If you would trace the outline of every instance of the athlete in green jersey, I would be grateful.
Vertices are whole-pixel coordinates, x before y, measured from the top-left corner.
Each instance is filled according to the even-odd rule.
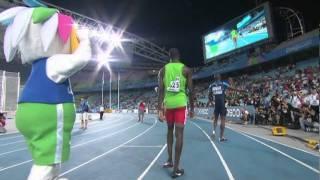
[[[238,33],[236,29],[232,29],[230,33],[232,41],[233,41],[234,47],[234,48],[238,48],[237,47]]]
[[[160,70],[159,75],[159,95],[158,104],[159,118],[161,122],[166,118],[168,130],[167,135],[168,157],[168,161],[164,165],[165,168],[173,167],[173,171],[172,176],[174,178],[184,175],[184,170],[179,168],[179,163],[183,145],[183,134],[184,128],[186,121],[188,98],[189,96],[189,102],[190,108],[189,113],[190,117],[193,117],[194,110],[193,101],[192,73],[191,69],[190,69],[180,62],[180,54],[178,49],[174,48],[169,50],[169,54],[171,62],[167,64]],[[173,164],[172,158],[173,136],[174,128],[175,130],[176,141],[175,148],[175,158]]]

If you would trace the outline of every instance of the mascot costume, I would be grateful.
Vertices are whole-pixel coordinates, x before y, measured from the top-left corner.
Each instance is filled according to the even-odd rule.
[[[4,38],[4,53],[7,62],[13,61],[16,52],[20,52],[22,64],[28,63],[32,65],[32,70],[18,102],[18,108],[16,114],[16,126],[25,138],[34,163],[29,175],[28,180],[54,180],[59,179],[59,170],[61,163],[69,160],[71,133],[75,119],[75,109],[73,93],[70,86],[69,77],[80,70],[85,67],[91,58],[91,53],[90,42],[88,36],[88,31],[79,29],[75,26],[72,17],[62,14],[56,9],[44,7],[36,1],[24,1],[29,7],[14,7],[0,13],[0,24],[7,26]]]

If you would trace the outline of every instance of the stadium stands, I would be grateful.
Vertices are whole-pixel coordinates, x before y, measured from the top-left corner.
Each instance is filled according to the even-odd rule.
[[[308,60],[269,69],[265,69],[264,72],[256,72],[249,74],[241,74],[233,77],[233,86],[238,88],[247,90],[249,92],[244,94],[230,91],[227,92],[227,104],[230,106],[240,106],[253,105],[256,109],[256,123],[261,124],[283,125],[293,128],[297,128],[301,127],[305,130],[312,130],[312,128],[318,129],[319,125],[318,121],[319,117],[316,108],[312,107],[312,103],[319,106],[319,99],[315,102],[309,102],[314,90],[319,94],[320,86],[320,72],[318,59],[310,59]],[[157,95],[153,88],[125,90],[120,92],[120,109],[127,109],[131,110],[136,109],[138,103],[142,100],[146,101],[148,109],[152,110],[156,110]],[[208,87],[211,81],[209,78],[202,80],[198,80],[195,84],[196,107],[201,108],[206,108],[208,100]],[[83,95],[87,96],[92,107],[92,111],[97,112],[101,101],[101,96],[99,93]],[[117,93],[112,91],[112,105],[113,109],[117,109]],[[109,104],[109,97],[107,93],[104,100],[105,104]]]

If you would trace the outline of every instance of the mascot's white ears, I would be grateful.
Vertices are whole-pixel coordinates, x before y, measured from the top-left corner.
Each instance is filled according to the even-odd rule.
[[[4,54],[7,62],[11,62],[17,52],[18,46],[21,41],[27,33],[30,23],[38,24],[41,23],[41,27],[40,34],[42,46],[44,51],[47,52],[51,43],[54,39],[57,34],[63,43],[69,42],[69,38],[71,43],[70,51],[73,52],[78,48],[79,42],[76,30],[76,26],[74,26],[74,22],[72,17],[59,13],[58,9],[43,7],[41,3],[35,0],[23,0],[27,5],[32,6],[31,8],[19,6],[8,9],[0,13],[0,25],[8,26],[5,33],[4,38],[4,45],[3,43]]]
[[[9,25],[5,33],[4,44],[4,52],[7,62],[8,62],[12,61],[17,51],[18,45],[26,33],[32,16],[33,10],[28,8],[27,9],[23,9],[20,13],[18,13],[14,19],[12,24]]]
[[[24,23],[18,23],[18,22],[22,17],[24,21],[21,22],[29,22],[31,18],[32,12],[32,11],[24,11],[28,9],[29,8],[23,7],[14,7],[2,12],[0,15],[0,20],[1,24],[5,25],[9,25],[8,26],[5,33],[4,40],[4,52],[7,63],[8,62],[12,61],[16,53],[17,49],[17,45],[15,47],[14,44],[19,44],[18,43],[17,41],[21,40],[21,39],[25,32],[26,34],[26,30],[28,26],[24,26]],[[17,29],[15,28],[25,28],[25,30],[19,31],[23,33],[17,33]],[[19,19],[15,20],[17,16],[18,12],[20,14],[20,11],[21,12],[23,16],[20,15],[19,15]],[[27,13],[25,12],[29,12],[28,16],[24,16]],[[19,26],[21,27],[16,27]]]
[[[61,14],[58,10],[52,8],[40,7],[31,8],[23,7],[14,7],[0,13],[0,23],[3,25],[8,26],[5,32],[4,39],[4,54],[7,62],[11,62],[16,54],[19,44],[23,38],[27,33],[30,23],[42,23],[40,35],[42,44],[45,52],[47,51],[55,36],[58,34],[63,43],[66,43],[70,36],[73,38],[72,44],[71,51],[76,48],[78,43],[76,30],[73,25],[73,21],[72,17],[65,15]]]
[[[7,62],[11,62],[16,54],[18,47],[18,45],[26,34],[30,23],[31,23],[33,12],[35,8],[18,7],[14,7],[2,12],[0,15],[0,24],[8,26],[5,32],[4,39],[4,54]],[[41,34],[41,38],[44,49],[44,51],[47,51],[49,46],[53,39],[56,34],[58,26],[58,15],[56,12],[50,19],[43,23]]]

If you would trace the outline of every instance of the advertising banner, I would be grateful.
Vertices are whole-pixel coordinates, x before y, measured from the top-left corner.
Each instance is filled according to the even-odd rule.
[[[250,105],[248,106],[228,106],[227,109],[226,119],[229,120],[240,122],[241,122],[241,118],[244,111],[247,110],[249,113],[253,118],[253,123],[255,119],[255,110],[254,106]],[[195,108],[195,114],[198,116],[206,118],[210,118],[212,117],[214,112],[214,108]]]

